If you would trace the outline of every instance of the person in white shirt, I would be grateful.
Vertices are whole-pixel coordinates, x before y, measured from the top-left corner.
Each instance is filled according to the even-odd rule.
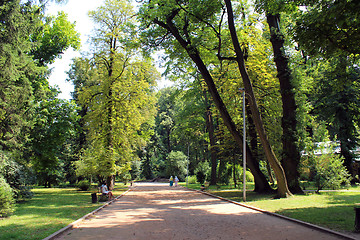
[[[179,180],[177,176],[176,175],[174,180],[175,184],[175,187],[179,186],[178,185]]]
[[[107,186],[104,181],[101,187],[101,192],[103,195],[107,195],[110,200],[112,200],[114,197],[111,191],[109,191]]]

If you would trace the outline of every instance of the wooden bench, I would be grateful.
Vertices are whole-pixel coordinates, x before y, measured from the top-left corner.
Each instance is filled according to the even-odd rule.
[[[105,202],[109,201],[109,199],[108,195],[100,193],[98,197],[98,201],[101,202]]]
[[[107,194],[103,194],[101,191],[101,187],[99,187],[98,190],[98,201],[100,202],[104,202],[109,201],[109,198]]]

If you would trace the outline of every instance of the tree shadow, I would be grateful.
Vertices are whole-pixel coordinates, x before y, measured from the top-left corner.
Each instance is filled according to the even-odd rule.
[[[132,239],[268,239],[269,233],[275,234],[276,239],[318,239],[319,235],[325,239],[336,239],[333,235],[329,235],[304,228],[304,226],[279,218],[258,212],[233,204],[190,191],[161,188],[162,192],[152,188],[139,188],[129,193],[115,203],[103,209],[92,218],[86,221],[78,227],[64,234],[61,239],[99,239],[103,238]]]

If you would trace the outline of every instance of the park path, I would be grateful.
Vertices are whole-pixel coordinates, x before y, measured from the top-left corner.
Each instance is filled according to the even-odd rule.
[[[290,240],[294,239],[319,240],[345,239],[338,236],[310,228],[300,224],[266,214],[193,191],[180,187],[170,187],[166,184],[152,183],[139,183],[133,189],[116,201],[101,210],[88,219],[82,221],[72,229],[66,231],[55,239],[76,239],[93,240],[105,239],[144,240],[203,240],[214,239],[233,240],[242,239],[255,240],[260,239],[273,240]]]

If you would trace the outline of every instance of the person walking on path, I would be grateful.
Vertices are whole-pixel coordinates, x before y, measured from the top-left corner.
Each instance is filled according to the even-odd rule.
[[[178,185],[179,180],[177,176],[175,176],[175,181],[174,179],[175,185],[176,188]]]
[[[170,187],[174,186],[173,185],[173,179],[174,181],[173,176],[170,176],[170,180],[169,178],[170,183]]]

